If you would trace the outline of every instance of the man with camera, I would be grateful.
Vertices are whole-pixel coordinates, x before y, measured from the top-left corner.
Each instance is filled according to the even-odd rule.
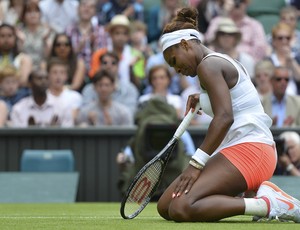
[[[300,176],[300,137],[298,133],[293,131],[286,131],[280,134],[278,139],[276,139],[278,158],[278,165],[275,174],[279,175],[283,175]]]

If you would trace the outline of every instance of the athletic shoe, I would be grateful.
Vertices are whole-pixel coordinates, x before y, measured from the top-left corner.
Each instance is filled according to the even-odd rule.
[[[267,203],[269,211],[268,218],[269,220],[278,219],[282,221],[286,221],[291,220],[297,223],[300,223],[300,201],[286,193],[274,184],[268,181],[264,181],[261,185],[258,190],[257,194],[257,198],[261,198],[265,200]]]

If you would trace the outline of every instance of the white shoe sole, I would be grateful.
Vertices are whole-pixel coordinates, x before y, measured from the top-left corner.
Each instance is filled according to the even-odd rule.
[[[277,196],[281,197],[283,199],[280,199],[283,203],[285,199],[286,201],[287,199],[288,203],[293,204],[290,206],[296,206],[296,210],[297,208],[299,211],[299,216],[300,214],[300,201],[293,197],[289,195],[279,188],[279,187],[272,183],[268,181],[264,181],[261,186],[266,186],[267,188],[265,189],[270,189],[277,193]],[[278,219],[281,221],[291,220],[295,222],[300,223],[300,216],[299,218],[295,218],[295,216],[283,214],[281,217],[277,216],[269,218],[270,219]],[[259,197],[259,194],[258,195]]]

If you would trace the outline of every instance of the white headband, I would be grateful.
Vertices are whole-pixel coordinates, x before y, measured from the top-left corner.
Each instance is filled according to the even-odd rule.
[[[197,39],[201,41],[202,38],[203,40],[203,35],[200,34],[197,30],[193,29],[182,29],[180,30],[174,31],[169,33],[163,34],[161,38],[160,37],[160,42],[162,46],[162,50],[164,51],[171,46],[172,46],[181,42],[182,39],[186,40]]]

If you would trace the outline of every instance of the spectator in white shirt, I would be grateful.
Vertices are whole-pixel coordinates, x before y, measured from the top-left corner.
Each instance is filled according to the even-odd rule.
[[[72,114],[70,109],[63,103],[57,103],[52,97],[48,96],[47,91],[49,83],[48,76],[46,72],[41,70],[34,70],[29,76],[29,86],[32,91],[32,95],[24,98],[12,107],[11,118],[11,125],[14,127],[28,127],[30,126],[45,127],[55,126],[60,127],[72,127],[74,123],[72,118]]]
[[[78,16],[78,9],[77,11],[79,1],[75,0],[42,0],[44,1],[40,1],[39,5],[42,13],[42,21],[47,24],[58,33],[60,33],[65,32],[66,28],[71,25],[78,21]]]
[[[63,60],[59,58],[53,58],[49,59],[47,66],[47,70],[49,78],[49,86],[48,93],[53,97],[57,104],[63,103],[68,106],[72,113],[74,121],[75,121],[79,110],[82,105],[82,95],[78,92],[67,87],[66,84],[68,77],[68,64]]]

